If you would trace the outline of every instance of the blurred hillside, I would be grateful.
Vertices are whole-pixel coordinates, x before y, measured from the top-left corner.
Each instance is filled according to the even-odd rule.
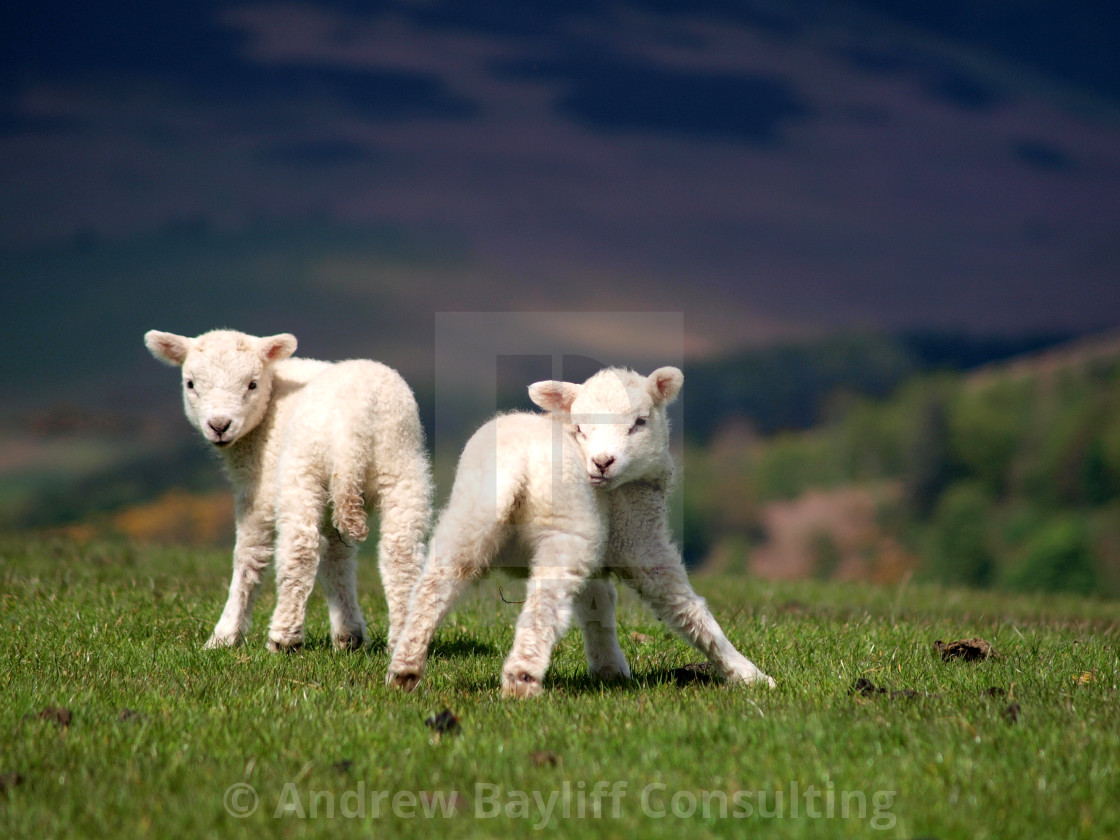
[[[684,495],[686,548],[691,557],[705,557],[722,566],[780,578],[812,575],[897,581],[912,573],[957,585],[1120,595],[1120,336],[1114,334],[1068,345],[964,375],[943,372],[910,377],[886,400],[852,396],[819,428],[764,437],[729,427],[706,447],[691,447],[687,454],[687,482]]]
[[[861,332],[777,345],[686,365],[683,416],[685,479],[678,495],[683,545],[688,562],[773,577],[811,576],[895,580],[913,574],[965,585],[1055,589],[1120,594],[1120,336],[1108,335],[1069,341],[1059,335],[983,339],[962,334],[924,333],[891,337]],[[0,530],[61,530],[77,537],[113,535],[140,540],[228,545],[232,537],[232,507],[218,461],[181,417],[173,383],[164,383],[167,415],[96,413],[62,406],[27,414],[0,429]],[[548,373],[515,365],[499,372],[498,409],[529,408],[524,384]],[[441,490],[446,491],[454,464],[436,464]],[[432,393],[419,393],[431,436]],[[575,358],[571,376],[593,363]]]

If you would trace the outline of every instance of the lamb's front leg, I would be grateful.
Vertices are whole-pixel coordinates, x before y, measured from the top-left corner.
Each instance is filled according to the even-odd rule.
[[[311,479],[305,484],[294,484],[287,486],[281,502],[277,525],[276,568],[277,601],[269,632],[268,646],[271,651],[291,650],[303,646],[307,601],[313,588],[320,560],[321,542],[321,528],[325,520],[326,503],[325,490]]]
[[[706,656],[729,682],[751,683],[762,682],[774,688],[776,682],[739,652],[727,638],[702,598],[695,593],[689,582],[679,554],[666,537],[654,538],[628,558],[620,572],[627,583],[633,587],[659,618]]]
[[[257,518],[242,516],[239,520],[233,558],[233,570],[226,604],[210,638],[204,645],[205,649],[215,649],[240,645],[250,629],[253,605],[259,590],[261,578],[271,559],[273,551],[273,532],[270,524]]]
[[[617,596],[614,586],[610,581],[599,578],[591,578],[575,599],[575,614],[583,634],[585,651],[591,676],[607,680],[630,679],[631,673],[626,658],[619,645],[615,614]]]
[[[553,648],[570,624],[575,600],[585,585],[596,551],[590,540],[576,535],[558,533],[537,539],[530,578],[527,582],[525,602],[517,621],[513,647],[503,666],[502,677],[502,696],[525,698],[539,695],[543,690],[543,680],[551,659]]]

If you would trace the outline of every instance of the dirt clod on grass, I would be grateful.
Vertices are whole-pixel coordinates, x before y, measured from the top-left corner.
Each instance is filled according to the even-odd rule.
[[[858,693],[865,697],[869,697],[878,694],[882,694],[886,693],[886,689],[875,685],[872,681],[861,677],[855,681],[849,693]]]
[[[1021,707],[1019,703],[1013,702],[1006,707],[1002,712],[1002,715],[1008,722],[1013,724],[1018,722],[1021,712]]]
[[[425,725],[431,728],[440,734],[452,734],[460,731],[460,718],[446,708],[437,714],[431,715],[424,721]]]
[[[22,775],[17,772],[12,771],[0,773],[0,793],[10,790],[22,783],[23,779]]]
[[[27,718],[36,719],[47,721],[55,724],[61,728],[67,728],[71,724],[72,718],[72,713],[70,709],[61,707],[46,707],[36,714],[24,716]]]
[[[890,690],[882,686],[876,686],[870,679],[862,678],[857,679],[849,691],[849,694],[858,694],[865,697],[888,695],[890,699],[914,699],[928,697],[935,697],[938,695],[919,692],[910,688],[905,688],[897,690]]]
[[[690,663],[673,670],[672,677],[675,683],[679,686],[695,684],[708,684],[715,680],[713,669],[709,663]]]
[[[932,644],[944,662],[956,659],[961,659],[968,662],[1000,658],[999,654],[995,652],[989,642],[979,638],[962,639],[946,643],[939,639]]]
[[[530,756],[532,763],[538,767],[554,767],[563,765],[562,759],[556,752],[545,750],[539,750],[533,752]]]

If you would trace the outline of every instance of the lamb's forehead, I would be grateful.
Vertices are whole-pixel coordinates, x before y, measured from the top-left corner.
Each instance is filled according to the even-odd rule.
[[[584,413],[592,414],[596,413],[627,414],[648,410],[652,405],[652,399],[646,387],[646,377],[631,370],[619,368],[608,368],[596,373],[581,386],[580,393],[573,402],[571,410],[573,414]]]
[[[247,334],[231,330],[215,330],[194,338],[187,361],[188,364],[211,366],[224,369],[255,368],[261,365],[257,349],[257,339]]]

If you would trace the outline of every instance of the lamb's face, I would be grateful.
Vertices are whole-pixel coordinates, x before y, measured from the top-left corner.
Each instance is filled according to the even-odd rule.
[[[210,443],[220,448],[233,444],[258,425],[266,412],[271,397],[274,363],[291,355],[296,347],[295,337],[287,334],[260,338],[233,331],[209,332],[193,339],[152,331],[144,337],[151,352],[162,361],[181,366],[184,408],[188,419]]]
[[[659,368],[647,378],[628,370],[611,368],[599,372],[582,385],[556,382],[537,383],[530,388],[530,395],[537,404],[552,411],[569,414],[567,426],[583,455],[589,481],[595,486],[607,489],[644,477],[662,468],[669,441],[669,426],[665,407],[674,400],[683,382],[683,375],[677,368]]]

